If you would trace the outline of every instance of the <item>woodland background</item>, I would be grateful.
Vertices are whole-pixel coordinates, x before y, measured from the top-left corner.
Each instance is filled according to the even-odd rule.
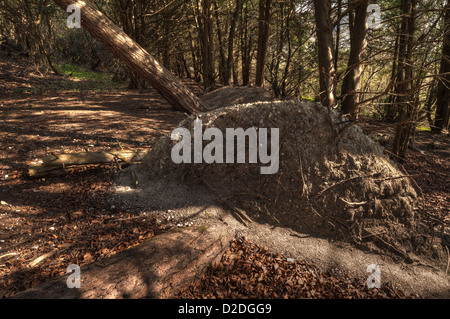
[[[277,98],[299,98],[319,100],[325,105],[339,108],[350,115],[365,114],[391,123],[398,122],[393,148],[393,155],[402,158],[405,154],[410,137],[416,127],[426,130],[442,131],[448,128],[448,108],[450,68],[448,56],[450,49],[449,33],[450,23],[449,2],[438,0],[371,1],[365,0],[348,1],[340,0],[335,1],[213,0],[168,1],[117,0],[113,1],[92,1],[93,5],[104,14],[173,73],[181,78],[189,78],[202,83],[206,91],[227,84],[263,86],[272,90]],[[83,29],[69,29],[66,25],[67,14],[49,0],[3,0],[0,5],[0,33],[3,47],[21,46],[40,68],[51,70],[56,74],[70,73],[72,64],[94,70],[108,70],[114,74],[114,80],[128,82],[128,88],[137,89],[149,86],[135,72],[129,69],[105,49]],[[368,28],[367,11],[369,4],[377,4],[381,10],[380,23],[376,28]],[[369,14],[369,19],[374,18],[374,12]]]

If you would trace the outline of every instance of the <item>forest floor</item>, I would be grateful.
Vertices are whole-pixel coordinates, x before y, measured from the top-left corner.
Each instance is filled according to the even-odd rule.
[[[171,131],[186,115],[174,110],[155,90],[135,91],[115,87],[108,90],[87,90],[93,87],[103,87],[98,78],[82,79],[41,74],[22,61],[11,61],[0,60],[0,298],[8,297],[65,273],[69,264],[85,265],[136,245],[167,230],[149,213],[137,215],[114,205],[110,200],[109,192],[117,166],[89,166],[62,177],[27,179],[27,165],[38,163],[46,154],[66,152],[95,151],[114,149],[150,149],[161,135]],[[423,202],[426,212],[441,219],[449,221],[449,136],[420,131],[415,134],[415,150],[410,150],[403,166],[407,173],[414,176],[417,190],[424,195]],[[279,280],[271,285],[280,285],[289,273],[301,269],[309,269],[309,280],[315,282],[329,282],[328,290],[337,292],[297,295],[290,290],[282,292],[267,286],[262,289],[266,298],[298,297],[315,298],[326,297],[351,298],[395,298],[418,297],[413,291],[403,292],[395,287],[395,283],[386,283],[381,290],[365,289],[365,278],[356,278],[319,272],[313,264],[282,264],[279,259],[276,267]],[[249,281],[251,268],[243,268],[225,258],[236,254],[261,266],[260,270],[273,269],[274,263],[280,256],[270,252],[249,241],[234,241],[219,266],[211,267],[200,282],[180,293],[180,297],[216,297],[217,278],[225,276],[223,297],[246,297],[232,292],[232,283]],[[202,88],[196,82],[185,82],[197,94],[202,94]],[[373,127],[383,123],[366,118],[362,126]]]

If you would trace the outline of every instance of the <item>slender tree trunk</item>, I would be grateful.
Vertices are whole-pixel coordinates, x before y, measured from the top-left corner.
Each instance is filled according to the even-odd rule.
[[[250,81],[250,69],[252,57],[251,49],[252,47],[252,40],[251,35],[248,29],[248,5],[246,0],[242,6],[241,23],[241,49],[242,71],[242,85],[247,86]]]
[[[226,59],[227,61],[225,54],[223,36],[222,32],[221,21],[219,15],[219,8],[217,2],[218,1],[213,1],[215,18],[216,22],[217,38],[218,42],[219,60],[219,78],[221,82],[221,83],[225,83],[225,77]]]
[[[231,79],[231,75],[234,59],[234,39],[236,31],[236,27],[237,21],[239,17],[240,7],[242,6],[241,1],[242,0],[236,0],[236,5],[232,18],[230,25],[229,35],[228,40],[228,52],[225,69],[224,80],[225,80],[224,84],[227,85],[229,84]]]
[[[391,82],[395,84],[397,73],[397,65],[399,49],[400,30],[398,26],[397,26],[396,30],[396,34],[394,46],[394,52],[392,68],[391,75]],[[388,105],[387,107],[385,119],[389,122],[394,122],[397,114],[397,110],[395,106],[395,94],[394,96],[393,91],[392,88],[389,92],[390,94],[388,98]]]
[[[336,30],[336,39],[334,55],[334,67],[337,74],[338,74],[338,69],[339,53],[340,41],[341,25],[341,21],[337,21]],[[340,17],[342,9],[342,0],[338,0],[337,9],[337,16]]]
[[[95,9],[86,1],[62,0],[53,0],[65,11],[69,5],[74,3],[80,8],[81,16],[81,25],[95,38],[100,42],[115,55],[146,80],[151,85],[178,110],[189,113],[196,113],[200,111],[205,111],[209,109],[207,105],[197,97],[182,83],[139,45],[117,26],[101,13]]]
[[[126,0],[116,0],[116,3],[119,10],[119,22],[121,26],[123,31],[132,39],[137,42],[137,38],[136,29],[134,24],[135,20],[135,2]],[[128,67],[128,89],[139,89],[144,87],[143,81],[140,77],[132,68]]]
[[[191,74],[185,58],[183,52],[180,53],[180,57],[182,64],[182,65],[184,69],[185,75],[186,73],[187,78],[191,79],[193,78]]]
[[[350,39],[351,46],[347,69],[342,83],[341,94],[343,98],[342,103],[342,114],[349,114],[355,118],[359,94],[357,93],[361,88],[361,74],[363,69],[363,65],[366,54],[366,50],[367,42],[366,38],[368,29],[367,28],[367,10],[370,0],[362,0],[356,7],[354,10],[354,16],[353,23],[350,24]]]
[[[239,54],[236,54],[235,57],[233,64],[232,72],[233,74],[233,84],[235,85],[239,85],[239,72],[238,74],[239,66],[239,58],[240,58]]]
[[[330,0],[314,0],[315,18],[317,34],[319,70],[320,94],[320,99],[322,104],[327,107],[334,107],[335,103],[335,73],[333,55],[333,44],[332,27],[330,14],[331,10],[331,4]]]
[[[264,74],[269,34],[269,30],[271,14],[271,10],[272,0],[259,0],[259,24],[258,41],[257,60],[255,80],[255,85],[261,87],[263,86],[264,80]]]
[[[445,9],[446,11],[445,15],[443,43],[442,56],[440,68],[440,72],[441,76],[438,80],[437,91],[436,111],[434,125],[432,128],[435,131],[449,130],[449,117],[450,109],[449,111],[450,95],[450,26],[450,0],[448,0]]]
[[[285,3],[280,1],[278,10],[279,22],[274,24],[276,29],[273,33],[278,34],[278,45],[276,50],[273,50],[272,55],[271,61],[268,70],[269,70],[271,86],[274,93],[275,97],[280,97],[281,93],[281,84],[279,78],[279,73],[280,65],[282,57],[285,40],[285,35],[289,27],[288,25],[285,25],[285,11],[284,9]]]
[[[163,18],[162,25],[163,32],[162,39],[162,60],[164,67],[170,71],[171,69],[172,71],[171,51],[173,51],[173,46],[171,42],[170,21],[168,16],[166,13]]]
[[[201,82],[201,73],[198,60],[197,54],[198,50],[196,48],[195,42],[193,37],[192,36],[191,32],[188,32],[189,41],[191,54],[193,69],[194,76],[194,80],[197,82]]]
[[[281,82],[281,96],[283,97],[287,97],[288,95],[287,87],[288,81],[288,76],[290,72],[291,61],[292,57],[291,30],[291,26],[290,28],[292,18],[295,13],[295,5],[291,2],[289,5],[289,14],[288,14],[286,23],[287,25],[286,31],[287,45],[287,54],[286,59],[285,66]]]
[[[401,37],[399,49],[399,75],[396,80],[404,82],[397,86],[396,95],[397,93],[399,112],[398,121],[406,124],[396,126],[396,133],[393,144],[393,154],[400,159],[404,159],[411,135],[415,127],[415,122],[417,114],[417,100],[414,93],[413,74],[413,63],[412,58],[414,42],[414,36],[416,25],[416,19],[415,15],[416,5],[416,0],[402,0],[402,12],[403,10]]]
[[[203,78],[204,86],[206,90],[212,90],[215,86],[215,77],[214,48],[212,20],[212,12],[211,8],[212,4],[212,0],[202,0],[201,5],[201,9],[199,8],[200,15],[199,22],[199,29],[202,54],[203,74]]]

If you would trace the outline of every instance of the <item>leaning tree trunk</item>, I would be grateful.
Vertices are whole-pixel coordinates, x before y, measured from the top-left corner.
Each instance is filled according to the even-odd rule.
[[[140,75],[151,85],[170,103],[178,110],[189,113],[195,113],[205,111],[209,108],[206,104],[197,97],[183,84],[161,64],[104,15],[100,12],[92,7],[87,1],[61,0],[54,0],[62,9],[66,10],[69,5],[74,4],[80,9],[81,15],[81,25],[96,39],[134,71]]]

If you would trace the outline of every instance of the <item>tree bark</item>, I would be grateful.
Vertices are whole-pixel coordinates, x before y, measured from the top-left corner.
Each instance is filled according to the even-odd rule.
[[[334,67],[337,74],[339,74],[338,72],[339,52],[340,42],[341,26],[342,21],[338,20],[336,26],[336,39],[334,55]],[[337,9],[337,16],[339,20],[342,10],[342,0],[338,0]]]
[[[242,72],[242,85],[247,86],[250,81],[250,73],[252,57],[252,39],[250,31],[249,33],[248,20],[248,3],[244,0],[245,1],[242,7],[241,20],[241,50]]]
[[[397,26],[396,31],[394,47],[394,51],[392,67],[391,72],[391,82],[395,84],[397,73],[397,65],[399,50],[400,30],[399,26]],[[392,89],[389,90],[388,103],[385,118],[388,122],[394,122],[397,115],[397,110],[395,106],[395,96]],[[394,86],[393,89],[395,88]]]
[[[230,27],[228,39],[228,53],[226,62],[225,66],[224,79],[225,80],[224,84],[227,85],[230,83],[232,70],[234,59],[234,39],[236,31],[236,26],[238,18],[239,18],[240,9],[241,5],[242,7],[241,0],[236,0],[236,5],[232,18],[230,25]]]
[[[214,89],[215,85],[215,73],[214,50],[214,42],[212,14],[211,6],[212,4],[212,0],[201,0],[201,8],[198,8],[199,17],[198,20],[199,34],[201,46],[202,57],[203,75],[203,79],[205,90],[210,90]]]
[[[353,117],[355,117],[358,103],[359,94],[357,93],[361,88],[361,74],[363,69],[363,65],[366,54],[367,39],[366,38],[368,29],[367,26],[367,10],[370,0],[362,0],[356,7],[354,10],[354,16],[353,23],[350,23],[350,45],[351,43],[350,54],[348,64],[344,77],[341,90],[342,100],[342,104],[341,109],[343,114],[349,114]]]
[[[177,109],[190,114],[208,110],[209,108],[206,104],[197,97],[182,83],[162,65],[124,32],[104,15],[94,8],[86,1],[62,0],[55,0],[53,1],[66,11],[68,5],[73,4],[77,5],[80,9],[81,15],[81,25],[96,39],[101,43],[116,56],[142,77],[151,85],[170,103]]]
[[[260,0],[259,5],[259,24],[258,39],[257,60],[255,80],[255,85],[261,87],[263,86],[264,80],[264,74],[269,34],[270,25],[271,11],[272,0]]]
[[[446,10],[445,17],[442,56],[440,68],[440,72],[441,76],[438,80],[437,92],[436,111],[433,130],[436,131],[449,130],[449,118],[450,112],[449,108],[450,96],[450,0],[448,0],[444,10]]]
[[[134,25],[135,5],[135,1],[121,0],[116,0],[118,11],[119,24],[124,32],[132,39],[137,42],[136,26]],[[128,81],[129,79],[128,89],[140,89],[144,87],[143,81],[138,74],[129,67],[128,68]]]
[[[398,118],[398,122],[405,122],[406,124],[397,126],[396,133],[394,140],[392,153],[399,159],[404,159],[411,135],[415,127],[415,122],[417,114],[417,100],[414,93],[413,74],[413,63],[412,58],[414,43],[414,37],[416,26],[416,0],[402,0],[402,10],[403,14],[399,48],[399,72],[397,77],[397,81],[402,81],[402,83],[396,86],[396,91],[399,113]]]
[[[69,153],[55,154],[50,154],[43,158],[43,165],[30,165],[28,169],[28,176],[32,178],[38,178],[50,176],[57,176],[66,174],[78,166],[94,164],[116,164],[121,166],[123,164],[136,164],[142,162],[143,157],[147,154],[147,151],[135,150],[120,150],[114,151],[90,152]]]
[[[224,47],[224,43],[221,24],[221,20],[219,14],[219,9],[217,1],[213,1],[215,18],[216,22],[216,27],[218,44],[219,58],[219,78],[221,82],[225,84],[225,77],[226,59]]]
[[[314,0],[315,18],[317,34],[318,50],[319,73],[320,91],[320,99],[322,104],[327,107],[334,107],[335,103],[335,73],[333,55],[333,44],[332,27],[330,14],[331,10],[331,5],[330,0]]]

